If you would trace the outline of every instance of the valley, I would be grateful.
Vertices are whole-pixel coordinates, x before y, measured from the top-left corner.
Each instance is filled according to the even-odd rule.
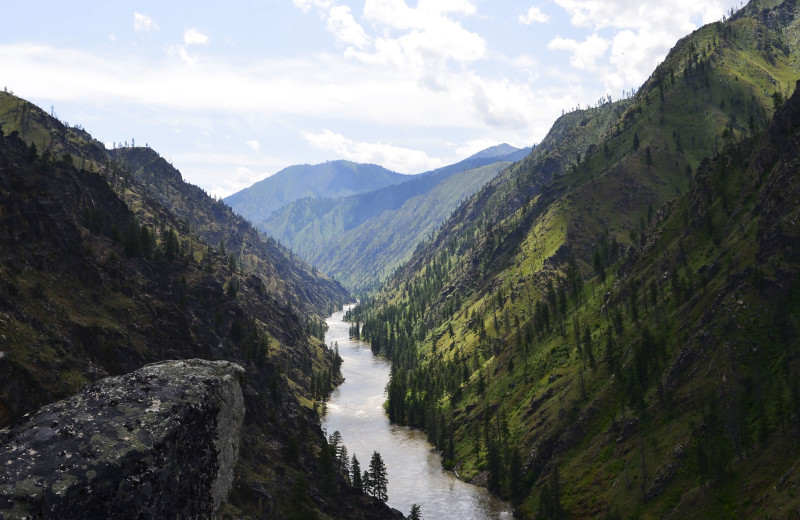
[[[341,160],[288,167],[224,199],[207,195],[150,146],[108,146],[11,92],[0,92],[0,442],[0,455],[13,461],[18,426],[43,406],[108,385],[109,379],[167,363],[171,379],[181,381],[181,360],[200,358],[235,375],[242,394],[227,491],[213,493],[222,518],[375,519],[412,517],[412,505],[421,505],[422,518],[796,518],[800,512],[800,176],[800,8],[795,1],[755,0],[681,38],[639,88],[563,112],[535,147],[493,146],[452,164],[411,176],[378,165]],[[0,487],[0,511],[46,516],[40,499],[16,478],[14,489]],[[388,500],[370,479],[372,452],[381,452],[388,471]],[[58,483],[70,497],[92,483],[89,470]],[[367,473],[350,473],[354,453]]]
[[[495,498],[482,487],[474,486],[459,481],[453,473],[442,471],[441,456],[432,448],[423,432],[390,423],[384,412],[385,388],[389,380],[390,364],[386,359],[374,356],[368,344],[349,338],[348,323],[342,321],[347,307],[329,317],[326,340],[329,344],[336,343],[343,359],[342,372],[345,381],[332,393],[322,420],[322,426],[329,436],[338,431],[350,456],[357,455],[359,461],[368,461],[372,451],[378,451],[386,463],[389,480],[387,504],[407,513],[415,503],[419,505],[423,516],[429,518],[445,518],[451,516],[475,520],[512,518],[510,505]]]

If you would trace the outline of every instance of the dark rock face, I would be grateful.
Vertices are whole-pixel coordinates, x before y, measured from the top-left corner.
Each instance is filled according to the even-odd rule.
[[[73,397],[46,406],[14,426],[0,431],[0,518],[38,517],[63,518],[212,518],[220,512],[231,486],[244,414],[244,402],[240,384],[245,370],[230,362],[194,360],[153,363],[127,375],[104,379],[91,384]]]

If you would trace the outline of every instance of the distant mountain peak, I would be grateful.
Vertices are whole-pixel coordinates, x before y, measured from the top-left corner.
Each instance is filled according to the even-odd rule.
[[[505,143],[503,143],[498,145],[487,148],[469,157],[468,159],[482,159],[494,157],[501,158],[521,150],[521,149]]]
[[[364,164],[340,159],[313,165],[304,164],[290,166],[224,199],[233,210],[256,223],[263,221],[280,208],[297,200],[309,197],[316,198],[337,198],[371,191],[408,180],[409,176],[394,172],[375,164]]]

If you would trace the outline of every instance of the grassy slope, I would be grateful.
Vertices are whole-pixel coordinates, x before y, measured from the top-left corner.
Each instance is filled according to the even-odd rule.
[[[522,511],[539,511],[559,467],[562,505],[575,516],[659,516],[674,510],[677,517],[723,515],[731,508],[754,515],[782,504],[797,507],[790,493],[770,491],[772,483],[798,477],[790,468],[797,452],[775,464],[763,464],[791,445],[782,434],[788,414],[775,411],[788,397],[796,365],[785,371],[770,362],[783,343],[762,340],[777,335],[772,316],[760,308],[771,298],[766,286],[785,296],[781,275],[796,273],[792,260],[757,255],[759,226],[778,226],[776,217],[763,218],[761,171],[739,171],[727,178],[721,173],[757,159],[730,155],[703,170],[691,195],[663,205],[689,188],[700,160],[764,127],[772,116],[772,93],[787,90],[798,76],[794,8],[790,3],[761,13],[762,2],[724,24],[711,24],[682,40],[609,129],[593,148],[559,145],[505,173],[460,208],[437,236],[391,281],[370,318],[386,321],[395,339],[367,323],[367,335],[402,368],[405,409],[400,419],[425,426],[440,448],[447,451],[447,433],[453,431],[453,461],[465,477],[482,476],[492,463],[488,444],[500,445],[505,476],[512,472],[511,454],[518,449],[524,463],[525,491],[516,498]],[[563,331],[553,321],[550,332],[537,330],[536,301],[547,300],[545,280],[567,279],[567,260],[574,255],[584,286],[568,299]],[[606,266],[610,276],[602,284],[590,267],[604,230],[621,244],[623,255]],[[581,340],[588,329],[597,368],[584,367],[573,330],[577,322]],[[575,167],[547,169],[547,152],[574,158]],[[601,361],[610,327],[617,364],[605,368]],[[749,439],[750,458],[740,438],[762,433],[760,444]],[[769,366],[781,385],[758,376]],[[514,493],[508,481],[493,484],[504,494]],[[415,338],[414,347],[402,348],[404,334]],[[759,336],[764,356],[752,355]],[[645,328],[662,341],[645,341]],[[760,284],[755,287],[747,281],[754,271]],[[631,293],[639,318],[632,319]],[[794,210],[783,207],[781,217],[788,218]],[[591,112],[570,115],[578,117],[594,118]],[[766,492],[767,502],[751,499]],[[655,304],[647,299],[655,286]]]

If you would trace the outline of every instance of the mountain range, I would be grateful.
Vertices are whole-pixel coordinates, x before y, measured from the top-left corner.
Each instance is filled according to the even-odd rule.
[[[318,198],[335,198],[367,192],[405,181],[409,176],[393,172],[375,164],[361,164],[343,160],[337,160],[315,165],[298,165],[290,166],[224,199],[227,204],[238,213],[253,222],[261,222],[291,202],[307,197]]]
[[[503,144],[482,151],[457,163],[414,176],[407,176],[403,182],[345,197],[305,197],[285,205],[263,220],[258,220],[261,214],[238,202],[244,193],[254,205],[267,207],[267,200],[260,198],[253,186],[224,200],[236,211],[254,222],[256,226],[288,247],[322,271],[342,282],[350,290],[357,293],[376,286],[395,268],[408,258],[416,245],[430,233],[463,200],[471,195],[500,170],[531,153],[529,148],[520,149]],[[315,182],[312,170],[287,170],[297,176],[295,182],[303,185]],[[345,177],[340,182],[346,186],[349,180]]]
[[[335,456],[318,425],[320,404],[341,380],[338,352],[321,343],[325,314],[353,298],[343,286],[322,273],[331,273],[364,296],[348,315],[352,332],[393,363],[385,408],[391,422],[424,430],[449,471],[512,502],[517,518],[796,518],[800,509],[800,238],[797,225],[800,208],[800,8],[794,0],[752,0],[725,21],[709,24],[681,39],[639,89],[626,98],[563,114],[536,148],[512,151],[502,144],[456,165],[409,178],[376,167],[340,162],[323,164],[313,193],[301,190],[311,177],[283,172],[263,181],[280,197],[215,200],[183,181],[179,172],[150,148],[107,149],[82,129],[69,127],[21,98],[0,94],[0,427],[107,375],[128,373],[152,361],[195,357],[236,362],[245,368],[243,436],[225,515],[232,518],[396,518],[399,513],[354,490],[336,467]],[[355,194],[359,182],[342,181],[348,174],[374,176],[378,184]]]
[[[522,518],[788,518],[797,514],[798,447],[795,441],[800,424],[800,373],[797,234],[799,93],[798,8],[795,2],[752,2],[723,22],[708,25],[680,40],[641,88],[630,98],[564,114],[530,156],[504,170],[464,202],[381,288],[349,314],[356,334],[370,342],[374,351],[393,360],[386,411],[393,422],[422,428],[458,475],[510,499]]]

